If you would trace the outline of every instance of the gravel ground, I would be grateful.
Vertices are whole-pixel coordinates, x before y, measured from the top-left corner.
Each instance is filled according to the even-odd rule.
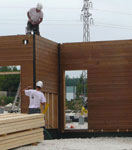
[[[69,139],[51,140],[46,140],[36,146],[27,146],[15,149],[16,150],[132,150],[132,138],[93,138],[89,139]]]

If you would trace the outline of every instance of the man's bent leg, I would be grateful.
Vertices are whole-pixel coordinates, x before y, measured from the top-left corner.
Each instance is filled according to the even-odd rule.
[[[27,35],[31,35],[32,28],[32,24],[28,21],[26,29],[26,33]]]

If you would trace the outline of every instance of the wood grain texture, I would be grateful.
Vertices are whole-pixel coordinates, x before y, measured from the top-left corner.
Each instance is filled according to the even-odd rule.
[[[44,139],[43,132],[43,128],[41,128],[44,124],[44,115],[40,114],[33,114],[29,115],[25,114],[3,114],[1,115],[0,116],[0,148],[1,150],[5,150],[18,147],[19,145],[19,147],[23,145],[30,144],[35,142],[39,142],[43,140]]]
[[[46,115],[46,124],[48,127],[51,126],[51,128],[57,128],[58,120],[57,114],[58,104],[58,74],[58,44],[49,40],[46,39],[39,36],[36,36],[35,40],[34,42],[33,40],[33,36],[17,35],[19,36],[5,36],[0,37],[0,66],[20,65],[21,67],[20,77],[21,81],[21,100],[22,98],[21,105],[21,111],[24,113],[28,113],[29,97],[25,96],[25,94],[23,91],[24,88],[28,86],[32,86],[33,87],[34,76],[33,67],[34,69],[33,63],[34,55],[33,51],[34,47],[33,46],[35,41],[35,52],[36,68],[35,73],[36,71],[36,81],[41,79],[44,83],[44,87],[42,90],[43,92],[47,92],[48,100],[49,103],[51,104]],[[23,40],[28,40],[28,44],[27,45],[23,44]],[[54,120],[53,122],[53,118],[55,118]]]
[[[63,73],[67,70],[81,70],[85,69],[88,70],[88,123],[89,129],[99,130],[104,129],[106,131],[111,130],[115,131],[116,129],[120,129],[124,130],[128,129],[132,129],[132,125],[131,121],[132,115],[132,72],[131,70],[132,66],[132,52],[131,54],[132,46],[132,40],[124,40],[122,41],[115,41],[97,42],[75,43],[66,43],[61,45],[61,88],[63,88],[61,91],[61,97],[65,96],[64,95]],[[63,107],[61,111],[63,114],[64,108],[64,102],[61,102],[61,104]],[[62,117],[61,123],[62,129],[64,125]],[[63,100],[64,101],[64,97]]]
[[[44,86],[43,90],[44,92],[53,93],[58,93],[58,44],[54,42],[48,40],[44,38],[37,36],[36,37],[36,80],[42,80],[44,82]]]
[[[49,94],[49,128],[53,128],[52,119],[53,121],[54,114],[52,113],[53,111],[52,103],[53,104],[52,94]]]
[[[58,96],[59,95],[55,94],[53,96],[53,116],[54,114],[53,121],[53,128],[57,129],[58,127]],[[57,107],[54,107],[55,106]]]
[[[40,80],[44,82],[44,86],[42,90],[46,95],[47,102],[49,105],[49,107],[45,115],[46,121],[46,128],[58,128],[58,115],[56,109],[58,109],[58,88],[58,50],[58,44],[52,41],[46,39],[39,36],[36,36],[35,44],[36,46],[36,81]]]
[[[0,36],[0,66],[21,65],[19,66],[21,66],[21,74],[20,72],[21,78],[21,89],[23,90],[26,86],[30,85],[33,86],[33,38],[32,36],[18,35],[16,36]],[[28,99],[22,91],[20,92],[22,93],[21,96],[22,101],[21,104],[21,111],[25,113],[28,111]],[[27,45],[23,44],[23,40],[28,40],[28,44]]]

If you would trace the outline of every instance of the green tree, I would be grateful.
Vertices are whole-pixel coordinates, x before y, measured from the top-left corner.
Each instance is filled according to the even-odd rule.
[[[11,75],[0,75],[0,91],[7,91],[8,96],[15,96],[16,94],[16,92],[20,82],[20,75],[18,74],[13,74],[15,75],[9,74]],[[9,66],[3,66],[5,67],[0,67],[0,72],[6,72],[19,71],[16,66],[11,66],[13,67]]]
[[[68,86],[76,86],[76,94],[78,98],[80,95],[84,95],[87,96],[87,78],[88,77],[84,76],[83,71],[79,78],[70,78],[67,74],[65,78],[66,83],[65,81],[67,87]]]

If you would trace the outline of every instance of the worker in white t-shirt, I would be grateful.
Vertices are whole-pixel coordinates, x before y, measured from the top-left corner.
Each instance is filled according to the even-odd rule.
[[[41,105],[45,106],[46,100],[45,96],[44,95],[41,91],[42,86],[43,88],[43,83],[42,81],[38,81],[36,84],[36,89],[31,89],[31,86],[29,86],[26,88],[24,90],[26,96],[29,96],[29,101],[30,99],[29,106],[29,112],[27,113],[31,114],[36,113],[40,113],[40,105],[43,104]]]
[[[42,22],[43,18],[43,12],[41,11],[43,7],[42,4],[38,3],[36,7],[37,8],[32,8],[27,12],[28,20],[27,26],[26,29],[26,34],[31,34],[31,30],[32,32],[33,30],[34,34],[40,35],[39,28],[39,24]]]

